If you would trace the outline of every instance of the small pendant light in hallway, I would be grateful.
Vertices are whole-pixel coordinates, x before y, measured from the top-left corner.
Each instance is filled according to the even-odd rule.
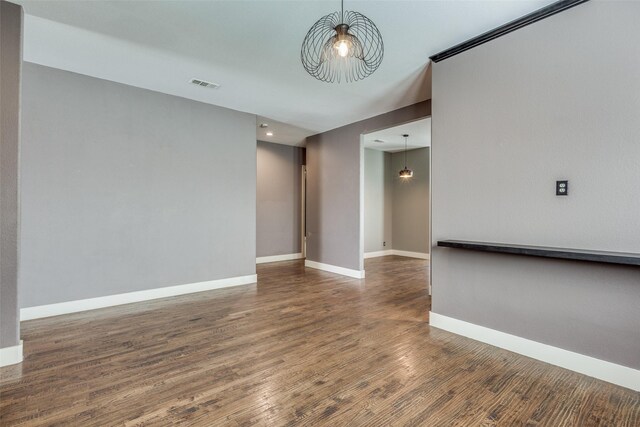
[[[404,140],[405,138],[404,163],[404,169],[400,170],[399,173],[399,177],[405,179],[411,178],[413,176],[413,172],[412,170],[407,168],[407,142],[409,135],[407,134],[403,134]]]

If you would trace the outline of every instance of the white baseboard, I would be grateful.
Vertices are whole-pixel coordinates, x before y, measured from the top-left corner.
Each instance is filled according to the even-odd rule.
[[[315,261],[305,260],[305,267],[308,267],[321,270],[338,274],[358,279],[362,279],[365,278],[365,270],[355,270],[337,266],[316,262]]]
[[[392,250],[392,255],[408,257],[422,259],[428,260],[430,259],[430,255],[426,253],[412,252],[408,251],[394,250],[396,249]]]
[[[364,258],[366,259],[386,256],[393,255],[393,250],[382,250],[384,251],[380,251],[370,252],[364,253]]]
[[[627,367],[527,339],[449,317],[431,312],[429,322],[431,326],[495,346],[592,377],[640,392],[640,370]]]
[[[113,306],[180,295],[211,290],[240,285],[243,285],[257,282],[257,275],[249,275],[194,283],[146,290],[66,302],[25,308],[20,309],[20,319],[23,321],[84,311]]]
[[[258,257],[256,259],[256,264],[268,263],[275,262],[293,260],[301,259],[304,258],[302,253],[296,253],[292,254],[287,254],[270,256]]]
[[[19,344],[11,347],[0,348],[0,367],[7,366],[19,363],[23,361],[23,342],[24,341],[20,340]]]
[[[413,252],[397,250],[392,249],[390,250],[378,251],[365,253],[364,256],[365,259],[386,256],[393,255],[407,257],[430,260],[430,255],[426,253]]]

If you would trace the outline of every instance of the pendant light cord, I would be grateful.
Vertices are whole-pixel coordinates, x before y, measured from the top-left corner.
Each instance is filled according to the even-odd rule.
[[[341,23],[344,23],[344,0],[341,0]]]
[[[404,158],[405,170],[407,167],[407,141],[408,137],[406,135],[405,138],[405,152]]]

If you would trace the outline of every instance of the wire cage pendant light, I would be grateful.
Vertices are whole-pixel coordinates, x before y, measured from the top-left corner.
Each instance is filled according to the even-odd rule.
[[[407,141],[409,136],[410,135],[406,134],[401,135],[403,136],[405,140],[404,161],[404,169],[403,169],[399,171],[399,177],[404,179],[411,178],[413,175],[413,171],[407,167]]]
[[[329,14],[319,19],[308,32],[303,41],[301,51],[301,60],[304,68],[312,76],[319,80],[330,83],[343,81],[350,82],[357,81],[367,77],[377,70],[383,60],[384,48],[382,37],[377,27],[369,18],[355,11],[344,11],[344,0],[341,1],[341,11]]]

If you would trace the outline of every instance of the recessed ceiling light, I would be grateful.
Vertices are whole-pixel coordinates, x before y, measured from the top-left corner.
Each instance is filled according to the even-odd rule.
[[[265,133],[267,134],[265,135],[269,136],[273,136],[273,132],[269,131]]]
[[[258,126],[261,128],[267,128],[268,126],[268,124],[266,123],[262,123]]]

